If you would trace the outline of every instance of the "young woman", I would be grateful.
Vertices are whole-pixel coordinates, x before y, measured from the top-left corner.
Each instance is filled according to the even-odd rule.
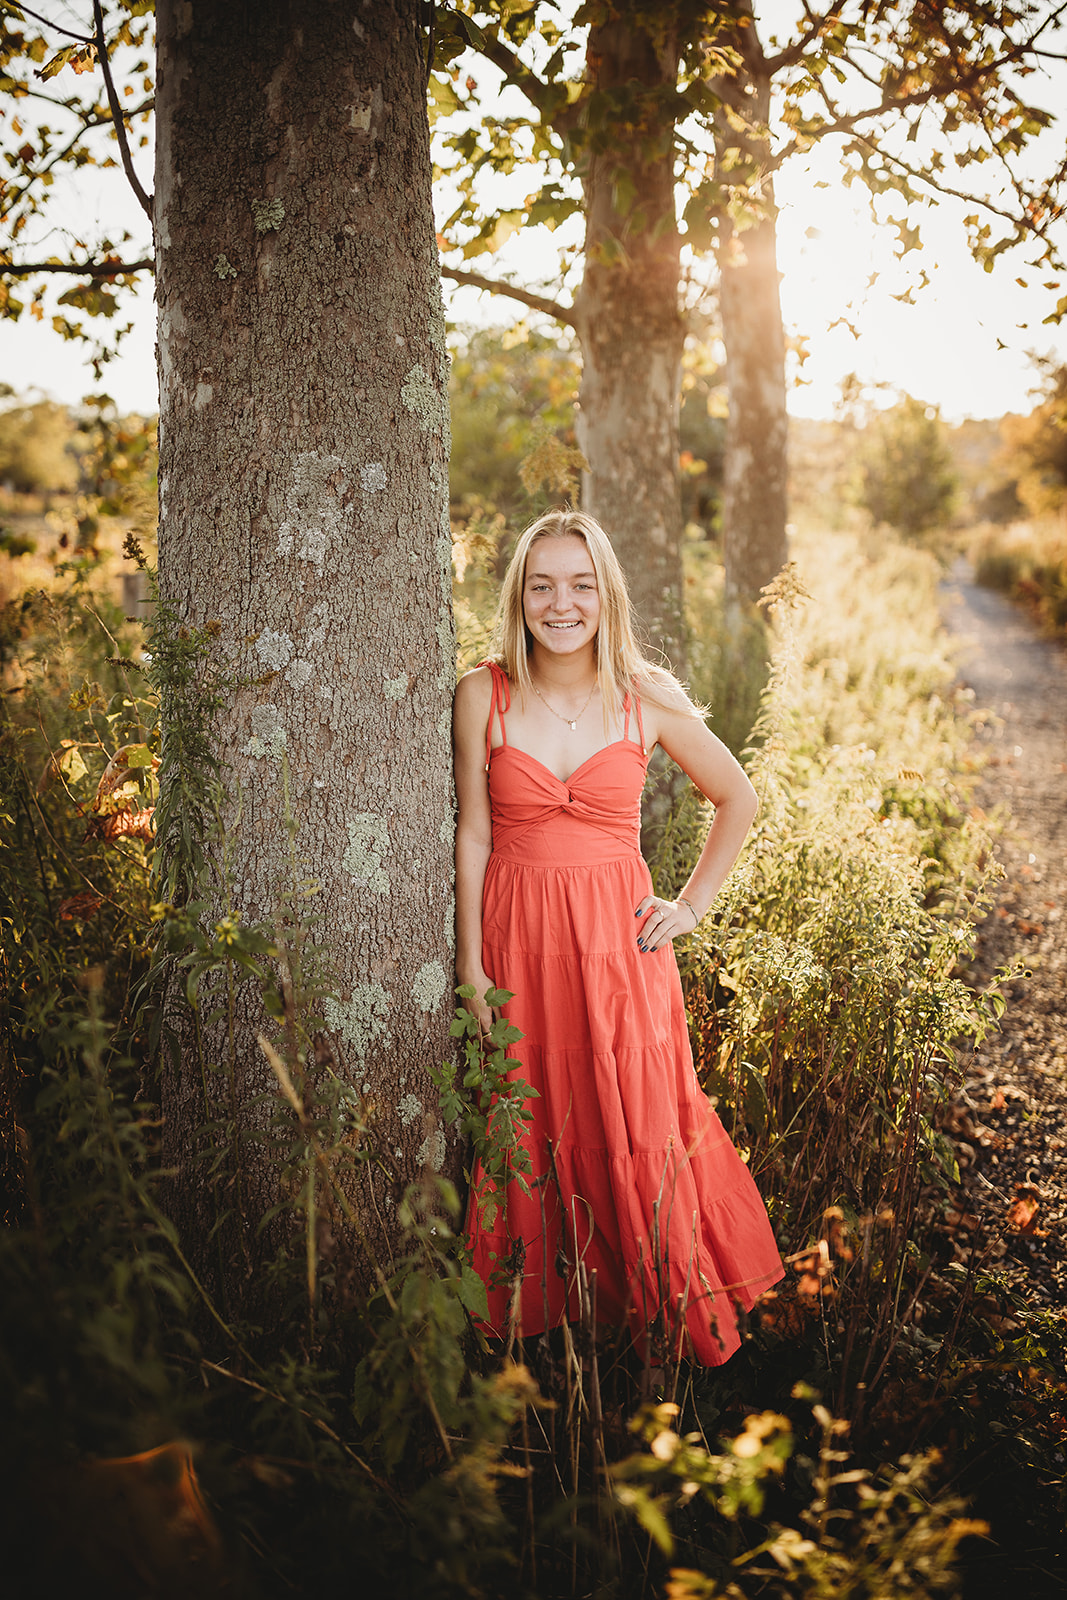
[[[533,1171],[528,1197],[514,1183],[489,1229],[481,1224],[476,1170],[468,1219],[475,1266],[488,1285],[491,1331],[505,1334],[514,1299],[510,1286],[492,1287],[506,1263],[519,1272],[518,1322],[526,1335],[578,1317],[580,1262],[595,1288],[598,1321],[628,1325],[638,1343],[658,1317],[675,1351],[707,1364],[723,1363],[739,1345],[734,1302],[746,1308],[783,1273],[769,1222],[749,1172],[730,1143],[695,1077],[673,940],[695,928],[722,886],[756,812],[756,795],[739,765],[710,731],[674,677],[643,658],[632,633],[624,576],[605,533],[591,517],[567,511],[542,516],[521,538],[504,580],[492,656],[457,686],[454,717],[457,794],[457,978],[474,986],[481,1026],[493,1022],[485,991],[494,986],[513,992],[506,1014],[525,1037],[513,1049],[523,1076],[537,1091],[527,1144]],[[650,752],[659,743],[715,806],[715,819],[681,897],[657,898],[639,848],[640,799]]]

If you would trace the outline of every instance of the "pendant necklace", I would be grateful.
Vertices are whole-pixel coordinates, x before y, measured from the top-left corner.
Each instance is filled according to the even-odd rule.
[[[564,716],[553,708],[531,679],[531,686],[538,697],[550,712],[559,720],[567,724],[572,731],[576,731],[578,722],[591,702],[592,695],[598,685],[595,678],[586,700],[581,709],[573,719]]]

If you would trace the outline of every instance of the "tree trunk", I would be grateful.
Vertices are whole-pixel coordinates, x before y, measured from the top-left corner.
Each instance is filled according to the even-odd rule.
[[[274,917],[291,876],[288,814],[299,878],[318,885],[309,905],[319,946],[336,980],[324,1010],[337,1061],[370,1112],[385,1159],[404,1180],[441,1163],[445,1148],[425,1067],[444,1059],[451,1011],[453,922],[449,709],[454,680],[447,507],[447,368],[432,217],[424,61],[415,0],[159,0],[156,218],[161,406],[160,591],[191,627],[212,624],[219,650],[242,674],[215,727],[229,796],[217,866],[244,920]],[[277,1089],[255,1037],[273,1029],[254,990],[240,990],[232,1065],[236,1122],[244,1131],[261,1125]],[[189,1051],[164,1079],[167,1156],[186,1173],[204,1115],[199,1069]],[[244,1143],[237,1191],[248,1246],[259,1218],[281,1198],[280,1177],[256,1143]],[[365,1165],[358,1202],[372,1233],[387,1234],[397,1185]]]
[[[591,26],[588,40],[589,94],[585,115],[595,117],[584,180],[587,219],[584,276],[575,307],[583,360],[578,436],[589,467],[583,483],[583,503],[607,530],[626,571],[637,615],[652,646],[665,652],[676,672],[685,673],[681,547],[682,521],[678,476],[678,417],[684,325],[679,301],[680,249],[674,201],[674,123],[661,101],[677,82],[677,53],[673,27],[664,22],[654,40],[639,16],[649,8],[629,1],[615,7],[618,20]]]
[[[726,596],[730,601],[753,601],[787,561],[787,424],[783,330],[776,256],[776,218],[766,129],[770,108],[770,84],[753,23],[729,40],[747,61],[737,77],[720,79],[714,86],[728,108],[753,129],[743,132],[725,110],[716,117],[716,159],[721,181],[733,186],[739,183],[762,200],[762,215],[754,225],[738,231],[724,209],[719,214],[717,253],[720,271],[720,305],[729,401],[723,484],[723,540]]]

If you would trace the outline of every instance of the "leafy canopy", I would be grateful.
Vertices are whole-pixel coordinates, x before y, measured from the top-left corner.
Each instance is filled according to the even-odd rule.
[[[1054,118],[1036,99],[1051,88],[1044,69],[1063,60],[1064,5],[963,3],[946,6],[926,0],[841,0],[805,9],[794,27],[761,38],[750,0],[712,6],[687,0],[588,0],[575,8],[536,0],[462,0],[440,16],[430,91],[440,174],[455,200],[440,229],[447,277],[505,291],[533,306],[537,296],[470,271],[465,263],[498,252],[518,229],[538,225],[560,233],[560,284],[582,249],[570,221],[581,215],[591,161],[620,155],[611,179],[614,211],[638,231],[642,225],[627,153],[636,132],[648,151],[673,148],[678,191],[678,228],[696,255],[714,245],[722,216],[743,229],[765,211],[768,180],[787,162],[829,137],[839,144],[845,183],[863,182],[873,196],[899,196],[899,256],[921,247],[910,207],[950,195],[977,207],[966,219],[971,249],[988,269],[1003,251],[1027,242],[1034,266],[1059,271],[1063,261],[1055,230],[1063,212],[1064,163],[1040,142]],[[645,35],[677,68],[667,82],[598,84],[589,57],[597,27]],[[565,297],[545,304],[539,308],[572,322],[573,308]],[[764,91],[771,95],[769,121],[758,111]],[[1065,295],[1048,320],[1067,312]]]
[[[154,0],[112,0],[108,6],[64,8],[62,24],[33,9],[2,0],[4,23],[0,43],[0,314],[15,319],[25,311],[42,321],[46,314],[45,285],[57,274],[76,278],[59,296],[50,320],[62,337],[89,342],[96,377],[131,326],[117,323],[122,291],[135,285],[138,275],[152,268],[149,224],[137,239],[128,229],[114,234],[94,225],[81,232],[69,213],[71,190],[62,180],[76,174],[82,190],[90,172],[133,167],[130,145],[147,149],[154,102]],[[99,317],[111,324],[106,342],[90,331]],[[85,15],[76,32],[66,25],[72,13]],[[111,93],[101,63],[108,64]]]

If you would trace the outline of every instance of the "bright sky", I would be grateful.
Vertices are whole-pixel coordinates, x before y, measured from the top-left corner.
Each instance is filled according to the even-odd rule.
[[[784,318],[790,330],[807,336],[809,355],[797,375],[805,382],[791,393],[790,410],[801,416],[825,416],[830,412],[843,375],[854,371],[866,384],[884,384],[940,406],[948,421],[1032,410],[1036,374],[1027,352],[1055,353],[1067,361],[1067,327],[1043,326],[1042,320],[1067,290],[1066,280],[1057,292],[1041,288],[1050,275],[1028,270],[1021,255],[1002,258],[990,275],[974,262],[967,247],[962,218],[968,208],[949,200],[918,214],[925,248],[899,261],[894,257],[895,229],[874,227],[864,190],[842,188],[828,150],[817,165],[784,173],[776,188],[781,211],[778,236]],[[930,276],[928,286],[914,289],[913,305],[894,299],[918,283],[920,268]],[[815,188],[820,177],[832,186]]]
[[[865,384],[903,391],[939,405],[949,420],[1030,410],[1034,376],[1027,351],[1052,352],[1067,361],[1067,329],[1041,325],[1067,284],[1054,293],[1039,287],[1044,277],[1025,270],[1024,257],[1003,258],[989,275],[968,256],[962,223],[965,207],[949,200],[919,213],[925,247],[898,264],[892,253],[895,231],[874,225],[862,188],[844,189],[832,150],[825,148],[790,164],[776,180],[783,309],[789,333],[805,336],[809,353],[789,402],[795,415],[829,416],[843,376],[854,371]],[[44,323],[0,321],[0,378],[22,391],[37,390],[70,404],[101,388],[112,395],[122,410],[156,410],[154,305],[148,284],[119,316],[135,324],[118,357],[96,383],[77,346],[65,343]],[[119,173],[84,172],[53,196],[81,214],[71,226],[92,233],[95,220],[114,237],[126,226],[138,241],[145,237],[144,219]],[[555,270],[550,237],[540,228],[515,237],[497,258],[481,257],[471,265],[492,277],[509,270],[529,282]],[[467,289],[450,293],[450,315],[460,320],[509,324],[523,314],[521,306]],[[910,306],[892,298],[918,281],[920,264],[931,280]],[[1046,94],[1029,85],[1036,101],[1050,107],[1059,103],[1050,85]],[[769,0],[760,11],[791,9],[790,0]],[[151,183],[147,152],[137,160],[144,182]],[[859,337],[832,323],[843,317],[855,327]],[[533,187],[528,173],[522,177],[523,193]],[[1062,154],[1062,130],[1055,135]]]

